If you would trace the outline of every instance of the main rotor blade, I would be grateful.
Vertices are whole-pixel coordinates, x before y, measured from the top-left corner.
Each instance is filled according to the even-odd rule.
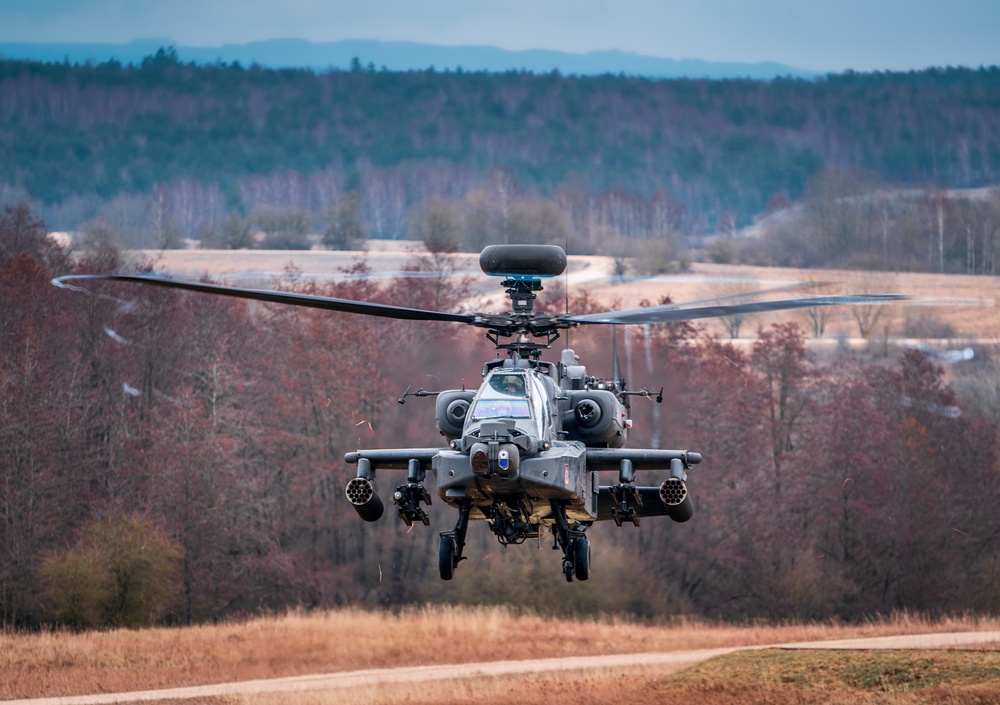
[[[470,314],[448,313],[298,293],[268,290],[250,289],[187,281],[147,275],[68,275],[52,280],[55,285],[63,287],[72,287],[65,282],[81,280],[103,280],[132,282],[261,301],[397,319],[469,323],[474,322],[475,316]]]
[[[680,309],[688,310],[722,302],[732,305],[748,299],[757,298],[764,295],[783,293],[816,287],[829,286],[833,282],[798,282],[766,289],[758,289],[691,301],[676,302],[630,310],[625,312],[618,312],[610,311],[603,314],[594,314],[579,317],[599,317],[614,314],[643,312],[648,315],[652,315],[662,311],[672,311]]]
[[[745,300],[772,294],[784,293],[828,286],[836,282],[796,282],[790,284],[764,289],[756,289],[748,291],[716,296],[709,298],[690,301],[676,302],[648,307],[642,310],[650,311],[657,310],[671,310],[682,308],[698,307],[710,304],[725,302],[729,304],[735,304]]]
[[[836,305],[881,304],[899,301],[910,300],[909,296],[896,294],[855,294],[857,295],[821,296],[783,300],[687,308],[675,308],[671,305],[660,307],[643,308],[617,312],[611,311],[602,313],[567,317],[568,321],[581,324],[647,324],[664,323],[775,311]]]

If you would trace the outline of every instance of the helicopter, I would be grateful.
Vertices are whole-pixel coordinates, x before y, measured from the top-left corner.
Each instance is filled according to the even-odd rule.
[[[52,280],[58,287],[80,289],[68,282],[82,279],[130,282],[268,302],[404,320],[458,323],[483,328],[498,354],[482,366],[482,382],[477,390],[405,391],[402,398],[435,396],[435,424],[447,443],[433,448],[361,449],[346,453],[345,462],[357,467],[344,492],[362,521],[378,522],[386,509],[374,485],[377,471],[405,471],[405,478],[391,496],[398,517],[408,526],[431,523],[424,507],[433,503],[425,484],[428,471],[436,475],[437,497],[458,513],[454,528],[439,533],[438,559],[440,579],[451,580],[464,555],[470,521],[484,521],[502,546],[516,545],[551,532],[554,548],[562,551],[562,571],[567,581],[590,579],[591,549],[587,530],[598,520],[639,526],[642,519],[663,516],[680,523],[692,519],[695,507],[687,486],[688,472],[704,459],[698,451],[626,448],[631,395],[663,401],[663,390],[629,390],[616,369],[610,379],[591,375],[571,348],[563,348],[557,362],[541,359],[564,330],[589,325],[657,324],[798,308],[897,301],[908,297],[895,294],[815,296],[769,301],[733,302],[735,298],[714,299],[584,315],[534,312],[534,303],[545,279],[558,276],[566,270],[567,256],[559,245],[488,245],[479,256],[483,273],[500,278],[512,310],[501,313],[451,313],[298,293],[233,287],[148,274],[68,275]],[[658,485],[637,484],[637,471],[658,471],[667,475]],[[617,471],[617,482],[602,486],[600,473]]]

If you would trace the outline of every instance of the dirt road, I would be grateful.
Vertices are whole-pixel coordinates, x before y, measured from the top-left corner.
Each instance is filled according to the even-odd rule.
[[[333,691],[362,687],[503,676],[601,669],[619,672],[637,668],[655,668],[665,674],[716,656],[747,649],[785,648],[792,649],[942,649],[971,648],[1000,644],[1000,631],[984,632],[945,633],[797,643],[750,647],[736,647],[685,651],[506,661],[365,670],[148,691],[22,700],[4,701],[2,705],[99,705],[130,702],[137,702],[316,691]]]

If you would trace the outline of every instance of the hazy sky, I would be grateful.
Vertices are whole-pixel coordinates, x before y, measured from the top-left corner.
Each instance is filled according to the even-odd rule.
[[[406,40],[450,45],[471,44],[497,46],[508,49],[551,49],[574,52],[616,49],[654,56],[729,61],[776,61],[798,68],[825,71],[923,68],[928,66],[1000,64],[1000,0],[74,0],[0,0],[0,42],[122,42],[145,38],[165,38],[177,44],[206,46],[278,38],[298,38],[316,41],[348,39]]]

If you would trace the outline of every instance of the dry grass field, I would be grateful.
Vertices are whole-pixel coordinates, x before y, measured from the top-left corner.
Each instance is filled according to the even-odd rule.
[[[604,300],[620,299],[625,308],[636,306],[644,298],[654,301],[667,294],[677,301],[687,301],[713,297],[725,292],[725,282],[737,281],[751,288],[769,289],[799,282],[828,282],[829,286],[818,288],[816,293],[835,294],[874,291],[897,293],[938,302],[934,305],[916,307],[905,304],[892,307],[888,335],[900,335],[905,315],[934,315],[951,324],[959,336],[993,339],[1000,337],[1000,278],[968,275],[946,275],[915,273],[867,273],[837,270],[809,270],[766,267],[745,267],[696,262],[689,273],[621,283],[606,282],[593,289]],[[850,313],[845,309],[834,315],[827,335],[858,335]],[[798,317],[803,320],[802,313],[785,313],[754,317],[741,333],[746,336],[754,336],[758,325]],[[783,293],[774,298],[795,297],[796,293]],[[962,304],[976,300],[980,305]],[[722,328],[717,324],[716,331],[722,333]]]
[[[688,705],[779,705],[783,704],[850,705],[935,705],[994,704],[1000,701],[1000,651],[947,652],[925,651],[905,652],[849,652],[765,650],[719,656],[676,673],[664,673],[662,668],[638,668],[626,671],[603,672],[583,671],[526,676],[513,681],[508,678],[485,677],[432,685],[416,690],[411,686],[387,685],[333,693],[319,691],[248,696],[218,701],[248,705],[390,705],[397,702],[412,705],[459,705],[463,703],[517,703],[521,705],[548,705],[555,700],[571,702],[575,705],[656,705],[667,702]]]
[[[636,279],[615,280],[611,257],[570,256],[569,281],[571,291],[588,289],[597,299],[617,308],[633,308],[645,299],[654,303],[667,294],[675,301],[682,302],[711,298],[743,288],[768,289],[809,281],[829,283],[816,292],[825,294],[856,293],[873,290],[899,293],[940,302],[930,306],[893,305],[887,329],[880,326],[879,334],[901,336],[906,316],[934,316],[951,324],[959,338],[1000,339],[1000,277],[911,273],[876,273],[835,270],[809,270],[696,263],[685,273]],[[416,242],[370,241],[367,252],[186,250],[148,251],[133,254],[135,258],[154,262],[158,268],[179,276],[195,277],[205,275],[245,286],[264,286],[292,263],[305,277],[336,278],[361,256],[376,273],[395,273],[420,250]],[[494,309],[503,303],[497,280],[481,274],[476,253],[450,255],[456,272],[472,276],[477,281],[469,308],[479,308],[491,301]],[[846,309],[836,312],[828,328],[827,337],[858,335],[850,314]],[[757,326],[791,318],[804,321],[803,314],[794,312],[752,317],[741,331],[742,336],[754,337]],[[725,333],[719,322],[705,322],[710,332]],[[979,301],[980,305],[961,305],[958,301]],[[786,292],[775,297],[796,295]]]
[[[690,705],[724,702],[735,703],[791,702],[798,703],[841,703],[845,705],[868,703],[1000,703],[1000,651],[973,651],[953,652],[935,651],[833,652],[768,650],[761,652],[742,652],[696,665],[680,674],[653,684],[667,702],[676,698]]]
[[[252,705],[455,705],[467,703],[517,703],[521,705],[548,705],[555,700],[581,705],[658,705],[666,702],[693,705],[992,705],[1000,702],[1000,651],[950,652],[791,652],[767,650],[721,656],[673,674],[664,674],[662,668],[639,668],[625,672],[572,672],[526,676],[513,681],[508,678],[486,677],[425,686],[417,690],[411,686],[385,685],[333,693],[318,691],[247,696],[214,701]]]
[[[0,639],[0,698],[7,699],[131,691],[375,668],[611,654],[684,651],[697,649],[762,645],[813,640],[917,633],[999,629],[1000,620],[966,618],[932,622],[907,616],[860,624],[721,625],[693,620],[654,625],[614,616],[596,620],[562,620],[497,608],[422,607],[391,613],[345,609],[313,613],[297,612],[217,625],[80,633],[3,634]],[[516,687],[516,702],[542,702],[550,688],[567,687],[573,692],[606,693],[604,697],[574,702],[626,702],[611,694],[660,687],[663,670],[638,669],[624,680],[597,673],[543,674],[512,680],[484,678],[458,684],[463,695],[452,694],[442,699],[439,686],[428,687],[427,699],[391,700],[397,702],[446,703],[470,701],[499,702]],[[252,702],[288,701],[278,696],[256,696]],[[664,698],[638,697],[628,702],[662,702]],[[300,692],[293,702],[308,702]],[[380,702],[372,696],[357,702]],[[378,697],[393,695],[389,688]]]

